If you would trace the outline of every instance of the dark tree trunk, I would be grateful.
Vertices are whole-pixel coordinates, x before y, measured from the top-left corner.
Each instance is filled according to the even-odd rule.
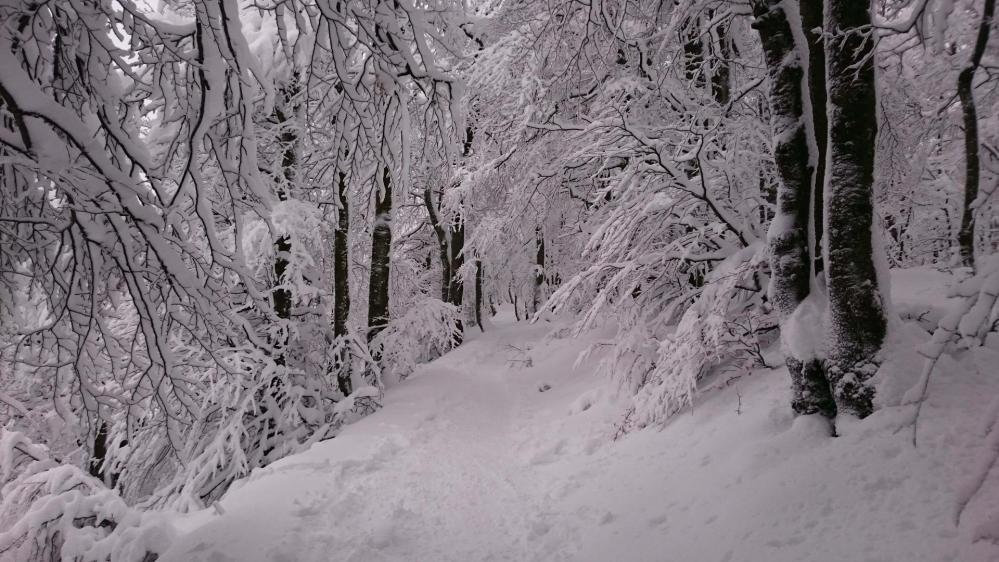
[[[451,303],[461,311],[464,293],[463,283],[459,275],[459,271],[463,264],[464,256],[464,248],[465,226],[462,216],[458,213],[454,218],[449,229],[450,271],[450,287],[448,293]],[[460,311],[456,323],[457,329],[455,339],[456,346],[463,342],[463,333],[464,327]]]
[[[279,139],[282,152],[281,169],[283,180],[277,187],[277,196],[279,201],[286,201],[289,196],[288,190],[293,186],[296,178],[296,170],[298,137],[297,132],[291,124],[292,118],[296,112],[293,105],[298,91],[297,72],[289,84],[282,89],[282,105],[274,109],[275,122],[281,129]],[[272,298],[275,315],[280,319],[286,321],[291,318],[292,296],[290,288],[279,286],[285,283],[291,248],[290,238],[286,235],[281,235],[275,242],[275,258],[273,266],[276,287],[272,292]],[[276,353],[275,362],[280,365],[284,365],[286,361],[284,348],[288,345],[288,334],[284,332],[274,344]]]
[[[475,286],[475,308],[474,312],[475,316],[475,320],[481,331],[484,332],[484,328],[482,320],[482,312],[483,300],[482,296],[483,268],[482,261],[478,258],[476,261]]]
[[[464,250],[465,224],[463,219],[460,215],[456,215],[453,220],[449,228],[450,274],[451,272],[449,295],[451,304],[461,308],[463,301],[463,285],[459,272],[464,262]]]
[[[864,417],[873,411],[874,388],[869,381],[877,369],[877,358],[886,334],[886,322],[873,256],[872,232],[873,224],[873,188],[877,124],[874,58],[869,0],[827,0],[824,20],[829,128],[827,184],[824,198],[825,264],[829,301],[830,338],[827,376],[832,386],[838,410]]]
[[[704,88],[706,82],[702,67],[704,60],[704,44],[701,35],[701,22],[699,17],[692,17],[685,20],[680,27],[681,38],[683,42],[683,59],[685,79],[698,89]]]
[[[333,324],[334,337],[341,338],[347,335],[347,324],[350,310],[348,237],[349,225],[349,211],[347,197],[347,187],[346,176],[345,172],[338,172],[337,196],[338,200],[337,221],[334,237],[334,312]],[[338,388],[345,397],[352,392],[350,365],[345,356],[337,359],[338,364],[337,378]]]
[[[275,243],[276,258],[274,264],[274,273],[277,283],[283,283],[286,271],[289,264],[288,259],[291,249],[291,245],[288,236],[279,236]],[[291,292],[289,288],[274,288],[273,295],[273,300],[275,313],[279,319],[290,319],[291,309]],[[288,342],[277,342],[282,345]]]
[[[119,474],[112,471],[107,463],[107,458],[109,431],[108,424],[104,421],[100,421],[97,427],[97,431],[94,438],[91,457],[89,461],[88,471],[90,475],[100,480],[110,488],[114,488],[116,484]]]
[[[983,13],[971,58],[968,65],[959,74],[957,87],[962,109],[964,127],[966,171],[964,201],[958,238],[959,249],[962,265],[974,268],[975,264],[974,246],[975,224],[975,214],[972,205],[978,196],[980,180],[980,162],[977,111],[973,91],[973,85],[975,74],[980,64],[988,42],[990,30],[995,10],[995,0],[985,0]]]
[[[369,283],[368,314],[368,329],[367,338],[369,342],[388,325],[389,317],[389,292],[390,258],[392,237],[391,228],[392,202],[392,189],[390,171],[387,166],[383,173],[383,184],[375,195],[375,218],[372,233],[372,247]]]
[[[515,313],[515,320],[519,322],[521,319],[519,309],[517,295],[513,292],[512,287],[508,287],[508,294]]]
[[[423,194],[424,205],[427,209],[430,222],[438,241],[438,250],[442,269],[441,288],[441,300],[461,308],[463,297],[463,284],[459,275],[459,270],[463,264],[465,227],[463,218],[458,214],[452,218],[446,229],[440,220],[433,202],[430,188],[426,187]],[[463,327],[459,318],[457,340],[460,345]]]
[[[460,308],[463,304],[464,287],[459,272],[464,263],[465,241],[465,230],[466,224],[462,213],[456,213],[449,228],[449,238],[451,285],[449,292],[451,303]],[[466,158],[471,157],[474,137],[473,127],[468,126],[463,144],[462,156]],[[461,329],[459,320],[459,330]]]
[[[424,206],[426,207],[431,225],[435,233],[438,243],[438,251],[442,269],[441,286],[441,300],[444,302],[451,302],[450,294],[452,273],[448,237],[447,233],[441,224],[436,211],[432,198],[431,187],[425,187],[423,194]]]
[[[812,213],[811,197],[814,168],[810,161],[808,130],[805,124],[805,76],[788,18],[781,0],[756,0],[753,5],[755,21],[753,25],[759,33],[770,77],[770,99],[773,133],[775,139],[774,158],[780,181],[776,196],[776,213],[769,237],[771,252],[772,288],[773,302],[781,317],[782,330],[788,338],[786,321],[809,295],[811,288],[811,269],[808,231]],[[820,359],[813,357],[794,357],[788,348],[786,361],[792,384],[792,408],[796,414],[820,413],[828,417],[835,416],[836,409]]]
[[[716,26],[718,45],[719,51],[715,57],[711,81],[712,96],[719,105],[726,106],[731,100],[731,43],[728,36],[728,23],[723,23]]]
[[[807,0],[798,3],[803,32],[808,43],[808,88],[811,104],[811,120],[816,151],[814,155],[814,171],[812,175],[812,203],[814,215],[812,223],[814,246],[812,250],[812,257],[816,273],[822,271],[824,266],[822,259],[823,191],[826,162],[828,126],[826,111],[825,61],[824,42],[821,34],[812,31],[823,27],[823,0]]]
[[[534,278],[533,297],[533,311],[535,314],[539,312],[543,299],[543,288],[545,280],[545,245],[543,233],[540,226],[536,228],[536,262]]]

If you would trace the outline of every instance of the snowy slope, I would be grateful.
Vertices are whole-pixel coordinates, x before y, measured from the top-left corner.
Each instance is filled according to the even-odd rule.
[[[588,341],[544,338],[557,324],[529,325],[507,321],[423,369],[387,394],[384,409],[346,429],[341,436],[255,473],[214,507],[181,522],[186,529],[164,561],[444,561],[515,560],[634,561],[999,561],[999,545],[976,538],[988,530],[988,517],[999,512],[999,474],[992,474],[955,527],[955,500],[972,479],[986,451],[982,422],[999,387],[999,353],[984,350],[964,358],[961,366],[948,359],[934,378],[919,423],[919,448],[912,446],[911,407],[886,407],[862,423],[844,424],[842,437],[830,438],[819,419],[792,419],[788,406],[786,371],[759,371],[703,396],[692,412],[680,415],[663,429],[648,429],[614,440],[614,426],[623,405],[612,383],[572,364]],[[905,354],[891,363],[898,380],[886,382],[886,391],[915,380],[919,360]]]

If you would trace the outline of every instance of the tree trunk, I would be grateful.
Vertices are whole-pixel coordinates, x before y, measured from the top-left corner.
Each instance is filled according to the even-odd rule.
[[[93,443],[91,456],[88,465],[88,471],[90,475],[101,481],[110,488],[114,488],[120,474],[113,472],[107,460],[109,429],[107,422],[101,420],[98,423]]]
[[[810,152],[804,100],[808,85],[800,56],[782,0],[756,0],[753,5],[754,26],[760,36],[770,78],[770,99],[773,133],[775,139],[774,158],[780,180],[776,196],[776,213],[768,235],[771,252],[772,288],[773,302],[781,318],[782,335],[789,338],[787,320],[808,296],[812,286],[809,240],[809,224],[812,217],[811,195],[815,170]],[[786,346],[786,361],[792,384],[792,409],[799,415],[819,413],[832,418],[837,411],[820,359],[815,357],[794,357],[790,346]]]
[[[274,116],[278,126],[282,128],[279,137],[282,152],[281,169],[283,180],[277,187],[277,196],[279,201],[286,201],[289,195],[288,191],[294,184],[296,177],[297,150],[298,138],[297,132],[289,125],[293,117],[297,112],[293,105],[298,92],[297,73],[294,73],[290,83],[282,89],[282,105],[274,109]],[[275,315],[284,322],[291,319],[292,295],[290,288],[280,286],[286,282],[285,278],[291,250],[290,238],[286,235],[280,235],[275,242],[275,257],[273,268],[276,287],[272,292],[272,299]],[[288,344],[289,333],[283,332],[274,344],[276,354],[275,361],[278,365],[286,365],[285,349]],[[284,112],[290,108],[290,115]]]
[[[815,143],[814,166],[812,177],[812,193],[811,198],[814,216],[812,223],[813,236],[812,257],[816,274],[823,270],[822,252],[823,220],[823,189],[825,178],[828,127],[826,111],[825,60],[823,35],[812,31],[823,27],[823,0],[808,0],[798,3],[803,33],[808,44],[808,88],[811,110],[812,137]]]
[[[533,299],[533,313],[538,314],[543,300],[543,287],[545,280],[545,244],[542,230],[540,226],[536,228],[536,263],[534,276]]]
[[[973,91],[973,84],[976,71],[979,66],[988,42],[991,25],[995,10],[995,0],[985,0],[983,13],[971,58],[968,65],[959,74],[957,87],[962,109],[965,134],[965,150],[966,168],[964,202],[958,236],[958,243],[962,265],[974,268],[975,264],[974,246],[975,224],[975,214],[972,206],[978,195],[980,179],[980,162],[977,111]]]
[[[830,333],[827,373],[839,411],[865,417],[873,411],[874,388],[869,381],[877,369],[877,358],[886,334],[886,322],[873,256],[873,189],[877,120],[873,38],[868,36],[871,31],[870,0],[826,0],[825,18],[829,141],[827,180],[824,196],[825,266],[828,290]]]
[[[475,307],[474,312],[476,322],[482,332],[484,332],[484,328],[482,320],[482,308],[483,302],[482,293],[483,267],[481,259],[476,259],[475,290]]]
[[[367,338],[369,342],[388,325],[389,317],[389,291],[390,257],[392,237],[391,228],[392,202],[392,187],[389,167],[384,167],[382,187],[375,193],[375,217],[372,233],[372,246],[369,282],[368,313],[368,329]]]
[[[701,35],[701,17],[695,16],[686,19],[681,24],[680,31],[683,42],[683,54],[684,76],[687,82],[697,89],[705,88],[706,78],[702,70],[702,66],[704,62],[704,44]]]
[[[511,303],[513,307],[515,316],[515,319],[518,323],[521,319],[519,309],[518,300],[516,294],[513,292],[512,287],[508,287],[508,293]]]
[[[452,273],[448,237],[447,233],[441,224],[436,211],[432,198],[431,188],[429,186],[424,189],[423,196],[424,205],[428,212],[430,223],[435,233],[438,243],[438,251],[442,269],[441,286],[441,300],[444,302],[451,302],[450,294]]]
[[[350,310],[348,245],[349,215],[346,176],[345,172],[338,172],[337,194],[339,206],[337,213],[337,221],[334,238],[334,308],[333,329],[335,338],[341,338],[347,336],[347,324]],[[338,388],[344,396],[348,396],[352,391],[350,364],[346,357],[338,357],[338,363],[337,378]]]
[[[449,242],[450,274],[451,272],[449,295],[451,304],[461,308],[463,301],[463,283],[460,277],[459,272],[464,262],[464,250],[465,224],[463,219],[459,213],[454,218],[449,228]]]
[[[731,101],[731,70],[732,46],[729,36],[729,23],[720,23],[715,29],[717,39],[718,53],[714,56],[711,84],[712,96],[719,105],[726,106]]]
[[[465,227],[463,219],[459,213],[452,218],[446,230],[442,224],[433,203],[431,191],[428,186],[423,193],[424,205],[427,209],[430,222],[438,241],[438,248],[442,271],[441,286],[441,300],[461,308],[463,297],[463,284],[458,274],[463,262],[464,240]],[[461,343],[463,327],[459,318],[457,342]]]
[[[448,291],[451,304],[461,310],[463,303],[464,289],[462,280],[459,274],[459,270],[463,266],[464,252],[465,224],[463,218],[460,214],[456,214],[449,229],[450,271],[450,286]],[[455,344],[460,345],[463,340],[463,332],[464,328],[461,314],[457,315],[456,327]]]

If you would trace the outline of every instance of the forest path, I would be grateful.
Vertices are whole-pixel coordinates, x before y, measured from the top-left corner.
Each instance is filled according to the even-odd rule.
[[[500,321],[484,335],[476,330],[460,348],[421,368],[406,381],[393,387],[385,397],[384,408],[360,423],[348,427],[339,437],[254,473],[221,501],[219,509],[191,520],[197,527],[163,559],[221,561],[236,560],[569,560],[576,525],[554,527],[552,505],[565,490],[565,475],[551,469],[552,462],[568,450],[553,428],[542,425],[552,403],[567,398],[556,390],[539,388],[567,375],[581,345],[577,342],[545,347],[547,363],[561,365],[558,373],[532,366],[538,359],[527,362],[530,347],[548,333],[553,326]]]
[[[829,438],[826,423],[811,417],[793,418],[788,407],[788,377],[783,369],[736,373],[719,390],[703,392],[692,409],[672,418],[664,429],[648,428],[615,440],[615,430],[629,399],[614,380],[593,373],[597,357],[575,365],[579,352],[609,335],[590,332],[579,339],[548,337],[565,325],[543,322],[531,325],[506,319],[481,334],[471,329],[466,343],[388,390],[381,410],[345,428],[339,436],[255,472],[232,488],[217,506],[178,520],[179,535],[161,560],[173,562],[327,561],[380,562],[578,561],[829,562],[833,560],[935,562],[999,562],[999,543],[982,538],[999,535],[999,477],[993,472],[955,527],[954,503],[990,450],[981,423],[999,391],[999,345],[942,363],[932,382],[920,421],[920,447],[911,445],[911,408],[884,407],[861,424],[841,423],[839,438]],[[912,351],[889,360],[878,394],[884,401],[899,397],[917,380],[922,359]],[[900,333],[902,347],[911,350],[927,336]]]

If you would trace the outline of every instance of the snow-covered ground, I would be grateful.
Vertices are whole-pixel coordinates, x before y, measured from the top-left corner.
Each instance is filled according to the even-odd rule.
[[[592,341],[550,337],[562,324],[529,325],[506,319],[390,390],[380,411],[345,429],[340,436],[259,471],[232,489],[218,505],[179,522],[181,534],[164,561],[475,561],[484,560],[673,561],[926,561],[999,562],[999,505],[999,468],[988,477],[956,525],[957,504],[972,488],[989,454],[987,428],[999,402],[999,352],[984,349],[939,363],[918,423],[918,448],[912,445],[912,406],[885,406],[864,422],[841,423],[841,437],[830,438],[824,422],[814,418],[791,418],[787,376],[783,369],[745,374],[721,389],[703,394],[693,409],[665,425],[614,438],[625,401],[612,381],[596,376],[589,365],[573,366],[578,353]],[[920,363],[909,345],[924,336],[911,325],[898,331],[896,347],[909,350],[890,359],[881,398],[891,405],[917,380]]]

